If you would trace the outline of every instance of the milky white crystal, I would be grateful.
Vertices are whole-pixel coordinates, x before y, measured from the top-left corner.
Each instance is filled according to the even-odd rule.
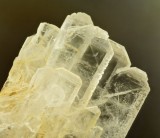
[[[67,16],[61,28],[55,26],[47,23],[41,23],[36,34],[27,38],[18,55],[15,60],[0,94],[0,138],[123,138],[125,137],[150,90],[146,73],[135,67],[130,67],[131,65],[128,55],[124,47],[108,38],[108,33],[102,29],[96,26],[94,26],[90,16],[84,13],[74,13],[71,15]]]

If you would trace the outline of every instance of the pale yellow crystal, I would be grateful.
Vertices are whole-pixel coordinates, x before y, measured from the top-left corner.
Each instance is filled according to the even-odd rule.
[[[130,67],[131,63],[127,53],[124,47],[108,38],[109,37],[107,32],[96,26],[94,26],[90,16],[84,13],[74,13],[71,15],[67,16],[61,28],[55,26],[47,23],[41,23],[36,34],[27,38],[18,55],[15,60],[0,94],[0,138],[124,138],[132,124],[142,105],[150,89],[147,81],[147,77],[146,73],[139,69],[134,67]]]

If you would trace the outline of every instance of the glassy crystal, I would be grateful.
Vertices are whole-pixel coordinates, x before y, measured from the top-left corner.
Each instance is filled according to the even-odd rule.
[[[108,33],[102,29],[96,26],[94,26],[90,16],[84,13],[74,13],[67,16],[61,28],[55,26],[47,23],[41,23],[36,34],[27,38],[18,55],[15,59],[6,81],[0,93],[0,138],[125,138],[125,137],[138,113],[150,90],[147,76],[145,72],[135,67],[131,67],[131,63],[127,53],[124,47],[110,39]]]

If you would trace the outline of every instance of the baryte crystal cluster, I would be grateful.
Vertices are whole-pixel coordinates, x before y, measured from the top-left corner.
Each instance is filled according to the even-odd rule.
[[[131,66],[130,60],[124,47],[108,38],[109,37],[107,32],[96,26],[94,26],[90,16],[84,13],[74,13],[71,15],[67,16],[61,28],[55,26],[47,23],[41,23],[36,34],[27,38],[18,55],[14,61],[13,66],[10,71],[7,79],[0,93],[0,138],[124,138],[131,126],[147,95],[150,89],[147,81],[147,77],[146,73],[139,69]]]

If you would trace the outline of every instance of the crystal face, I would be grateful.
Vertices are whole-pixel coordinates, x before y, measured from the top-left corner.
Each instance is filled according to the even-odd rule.
[[[90,16],[84,13],[74,13],[66,18],[60,29],[53,25],[46,23],[41,23],[36,34],[27,38],[18,55],[15,59],[6,81],[0,93],[0,138],[125,138],[126,135],[130,128],[150,90],[146,73],[135,67],[131,67],[131,63],[127,53],[124,47],[110,39],[107,32],[96,26],[94,26]]]

